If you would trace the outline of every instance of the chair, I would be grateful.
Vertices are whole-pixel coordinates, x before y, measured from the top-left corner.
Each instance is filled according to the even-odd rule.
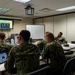
[[[0,75],[4,75],[5,71],[6,72],[4,67],[4,63],[7,57],[7,55],[6,51],[1,51],[0,54]]]
[[[46,66],[42,68],[34,71],[27,74],[25,75],[49,75],[50,67],[48,66]]]
[[[73,75],[73,74],[75,70],[75,57],[72,58],[68,60],[67,61],[65,65],[63,70],[62,75]]]
[[[0,64],[4,63],[7,57],[7,53],[5,51],[1,51],[3,52],[0,52]]]

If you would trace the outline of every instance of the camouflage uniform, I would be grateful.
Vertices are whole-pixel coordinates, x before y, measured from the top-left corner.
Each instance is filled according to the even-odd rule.
[[[65,38],[61,36],[62,37],[57,38],[56,41],[60,44],[65,43],[66,42]]]
[[[34,70],[39,67],[39,53],[40,55],[38,47],[32,44],[25,42],[12,48],[5,63],[5,67],[7,71],[8,69],[9,73],[12,69],[15,63],[15,67],[17,68],[17,74],[20,75],[25,75],[25,74],[30,72]]]
[[[5,43],[0,42],[0,52],[5,51],[6,51],[7,55],[13,46],[9,45]]]
[[[39,43],[36,45],[39,47],[40,51],[41,53],[42,51],[47,43],[48,42],[44,39]]]
[[[60,75],[62,75],[60,73],[64,65],[66,60],[65,56],[64,51],[60,44],[59,44],[55,41],[52,42],[47,44],[44,49],[42,53],[42,57],[45,59],[48,59],[46,58],[50,59],[51,63],[49,64],[51,68],[52,74],[55,75],[53,74],[57,75],[55,74]]]

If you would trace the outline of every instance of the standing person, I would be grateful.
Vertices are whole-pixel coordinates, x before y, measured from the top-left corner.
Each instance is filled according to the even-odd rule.
[[[29,43],[30,36],[30,32],[27,30],[22,30],[19,35],[18,40],[19,45],[16,46],[12,48],[5,63],[5,69],[10,72],[11,72],[14,66],[14,64],[17,70],[17,75],[25,75],[25,74],[30,72],[34,70],[39,67],[39,55],[40,53],[38,47],[34,45]]]
[[[0,52],[5,51],[6,51],[7,55],[8,54],[10,50],[12,47],[12,46],[5,43],[6,35],[4,33],[0,33]]]
[[[57,42],[61,44],[66,42],[65,38],[62,36],[64,34],[61,32],[60,31],[55,39]]]
[[[62,70],[66,60],[65,55],[63,49],[60,44],[55,41],[54,40],[54,35],[52,33],[48,33],[46,36],[47,45],[45,47],[42,53],[43,60],[44,59],[48,59],[49,58],[51,62],[50,62],[49,66],[50,65],[51,69],[50,72],[51,70],[51,75],[62,75],[60,73]]]

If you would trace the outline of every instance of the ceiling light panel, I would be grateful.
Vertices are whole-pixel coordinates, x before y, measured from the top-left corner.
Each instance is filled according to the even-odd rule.
[[[25,3],[30,1],[32,0],[13,0],[18,2]]]
[[[11,9],[5,8],[0,8],[0,13],[5,13],[9,11]]]
[[[75,9],[75,6],[71,6],[69,7],[62,8],[55,10],[58,11],[65,11]]]

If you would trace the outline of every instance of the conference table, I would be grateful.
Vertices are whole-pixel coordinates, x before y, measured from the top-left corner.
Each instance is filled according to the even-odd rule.
[[[75,44],[71,43],[66,43],[70,46],[64,46],[64,44],[61,45],[63,48],[66,58],[69,59],[73,57],[75,57]]]
[[[64,48],[63,49],[67,51],[68,50],[74,49],[75,48],[75,44],[70,43],[66,43],[70,46],[64,46],[64,44],[60,45]]]
[[[3,71],[5,71],[4,63],[0,64],[0,72]]]

